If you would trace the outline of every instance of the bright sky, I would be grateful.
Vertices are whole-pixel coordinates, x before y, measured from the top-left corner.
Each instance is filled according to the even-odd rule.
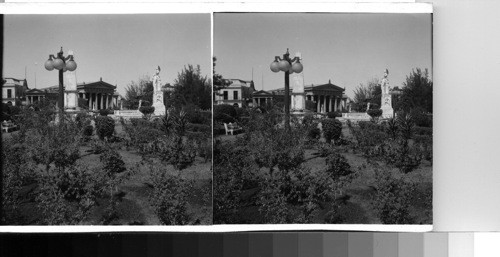
[[[256,89],[268,90],[284,86],[284,72],[274,73],[268,68],[276,55],[282,56],[288,47],[292,58],[296,52],[301,52],[305,85],[326,84],[331,78],[332,83],[345,88],[348,96],[353,97],[353,91],[360,83],[364,83],[373,78],[382,78],[385,67],[389,69],[389,79],[391,87],[401,86],[413,68],[428,68],[432,76],[432,22],[430,14],[333,14],[239,13],[219,13],[214,15],[214,54],[217,58],[216,71],[224,77],[251,80],[253,67],[253,78]]]
[[[50,54],[56,54],[62,46],[66,56],[68,50],[73,50],[77,66],[77,83],[98,81],[102,77],[103,81],[116,85],[119,93],[124,95],[125,87],[132,81],[136,81],[145,75],[153,76],[157,64],[161,67],[160,75],[163,83],[173,83],[179,73],[187,64],[200,65],[202,75],[211,77],[211,55],[210,14],[147,14],[119,15],[4,15],[4,77],[25,78],[25,67],[29,87],[34,89],[36,73],[36,88],[58,85],[58,76],[56,70],[48,71],[43,67]]]

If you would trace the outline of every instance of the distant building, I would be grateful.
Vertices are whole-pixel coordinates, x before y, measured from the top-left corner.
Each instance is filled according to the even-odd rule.
[[[313,85],[305,86],[304,89],[306,96],[306,101],[313,101],[316,105],[316,113],[325,113],[335,111],[345,111],[347,107],[347,100],[348,98],[345,94],[345,88],[332,84],[330,80],[327,84],[317,85]],[[271,90],[267,93],[273,94],[275,100],[283,101],[284,93],[284,88],[278,88],[280,89]],[[290,89],[290,96],[292,92],[292,89]]]
[[[121,97],[116,91],[116,87],[106,82],[102,81],[102,77],[99,81],[88,83],[83,83],[77,84],[77,91],[79,106],[90,110],[111,109],[116,108],[120,106]],[[56,100],[58,99],[59,85],[40,89],[31,89],[26,92],[26,99],[28,104],[35,103],[43,98],[47,98]]]
[[[252,94],[254,90],[255,92],[253,81],[248,81],[237,79],[227,79],[230,83],[229,85],[221,89],[216,92],[215,97],[215,104],[229,104],[235,106],[241,107],[248,106],[248,104],[252,102]]]
[[[20,80],[21,79],[9,78],[3,78],[2,83],[2,102],[6,104],[10,103],[13,105],[21,105],[22,103],[25,99],[25,94],[28,89],[28,85],[26,79]]]

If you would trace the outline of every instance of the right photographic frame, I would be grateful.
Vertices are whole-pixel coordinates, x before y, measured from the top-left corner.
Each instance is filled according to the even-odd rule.
[[[215,224],[432,224],[433,117],[432,40],[432,13],[213,13],[213,95],[213,220]]]

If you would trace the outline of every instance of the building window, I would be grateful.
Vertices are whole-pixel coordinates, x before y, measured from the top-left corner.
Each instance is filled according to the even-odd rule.
[[[7,89],[7,98],[12,98],[12,89]]]
[[[238,100],[238,91],[233,91],[233,98],[234,100]]]
[[[224,100],[228,100],[228,91],[223,91],[223,98]]]

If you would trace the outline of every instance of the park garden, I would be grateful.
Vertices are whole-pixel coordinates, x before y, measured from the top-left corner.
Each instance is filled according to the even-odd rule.
[[[16,108],[17,113],[11,118],[20,129],[15,132],[2,135],[3,184],[2,193],[3,213],[1,223],[11,225],[189,225],[212,223],[212,185],[211,162],[212,157],[211,126],[211,111],[200,107],[198,102],[185,99],[199,87],[210,89],[208,81],[189,65],[176,80],[174,93],[169,94],[167,115],[155,116],[153,106],[141,106],[142,117],[124,119],[114,114],[113,110],[85,111],[70,114],[57,112],[54,101],[40,101],[33,106]],[[136,102],[142,97],[152,97],[150,82],[141,81],[128,86],[128,92],[132,88],[140,89],[140,94],[126,99],[130,102]],[[210,100],[210,93],[204,96]]]
[[[374,101],[367,113],[372,117],[365,121],[352,121],[341,117],[341,113],[320,114],[306,111],[301,115],[292,115],[289,128],[285,125],[282,104],[253,108],[240,108],[227,105],[214,106],[214,224],[286,223],[383,224],[432,224],[432,83],[426,73],[418,69],[410,74],[402,88],[402,94],[394,105],[397,112],[393,118],[381,119],[382,112]],[[242,132],[234,136],[224,134],[222,123],[236,123],[242,127]],[[375,99],[365,97],[356,104],[362,108]],[[375,85],[364,91],[374,94],[381,89]]]

